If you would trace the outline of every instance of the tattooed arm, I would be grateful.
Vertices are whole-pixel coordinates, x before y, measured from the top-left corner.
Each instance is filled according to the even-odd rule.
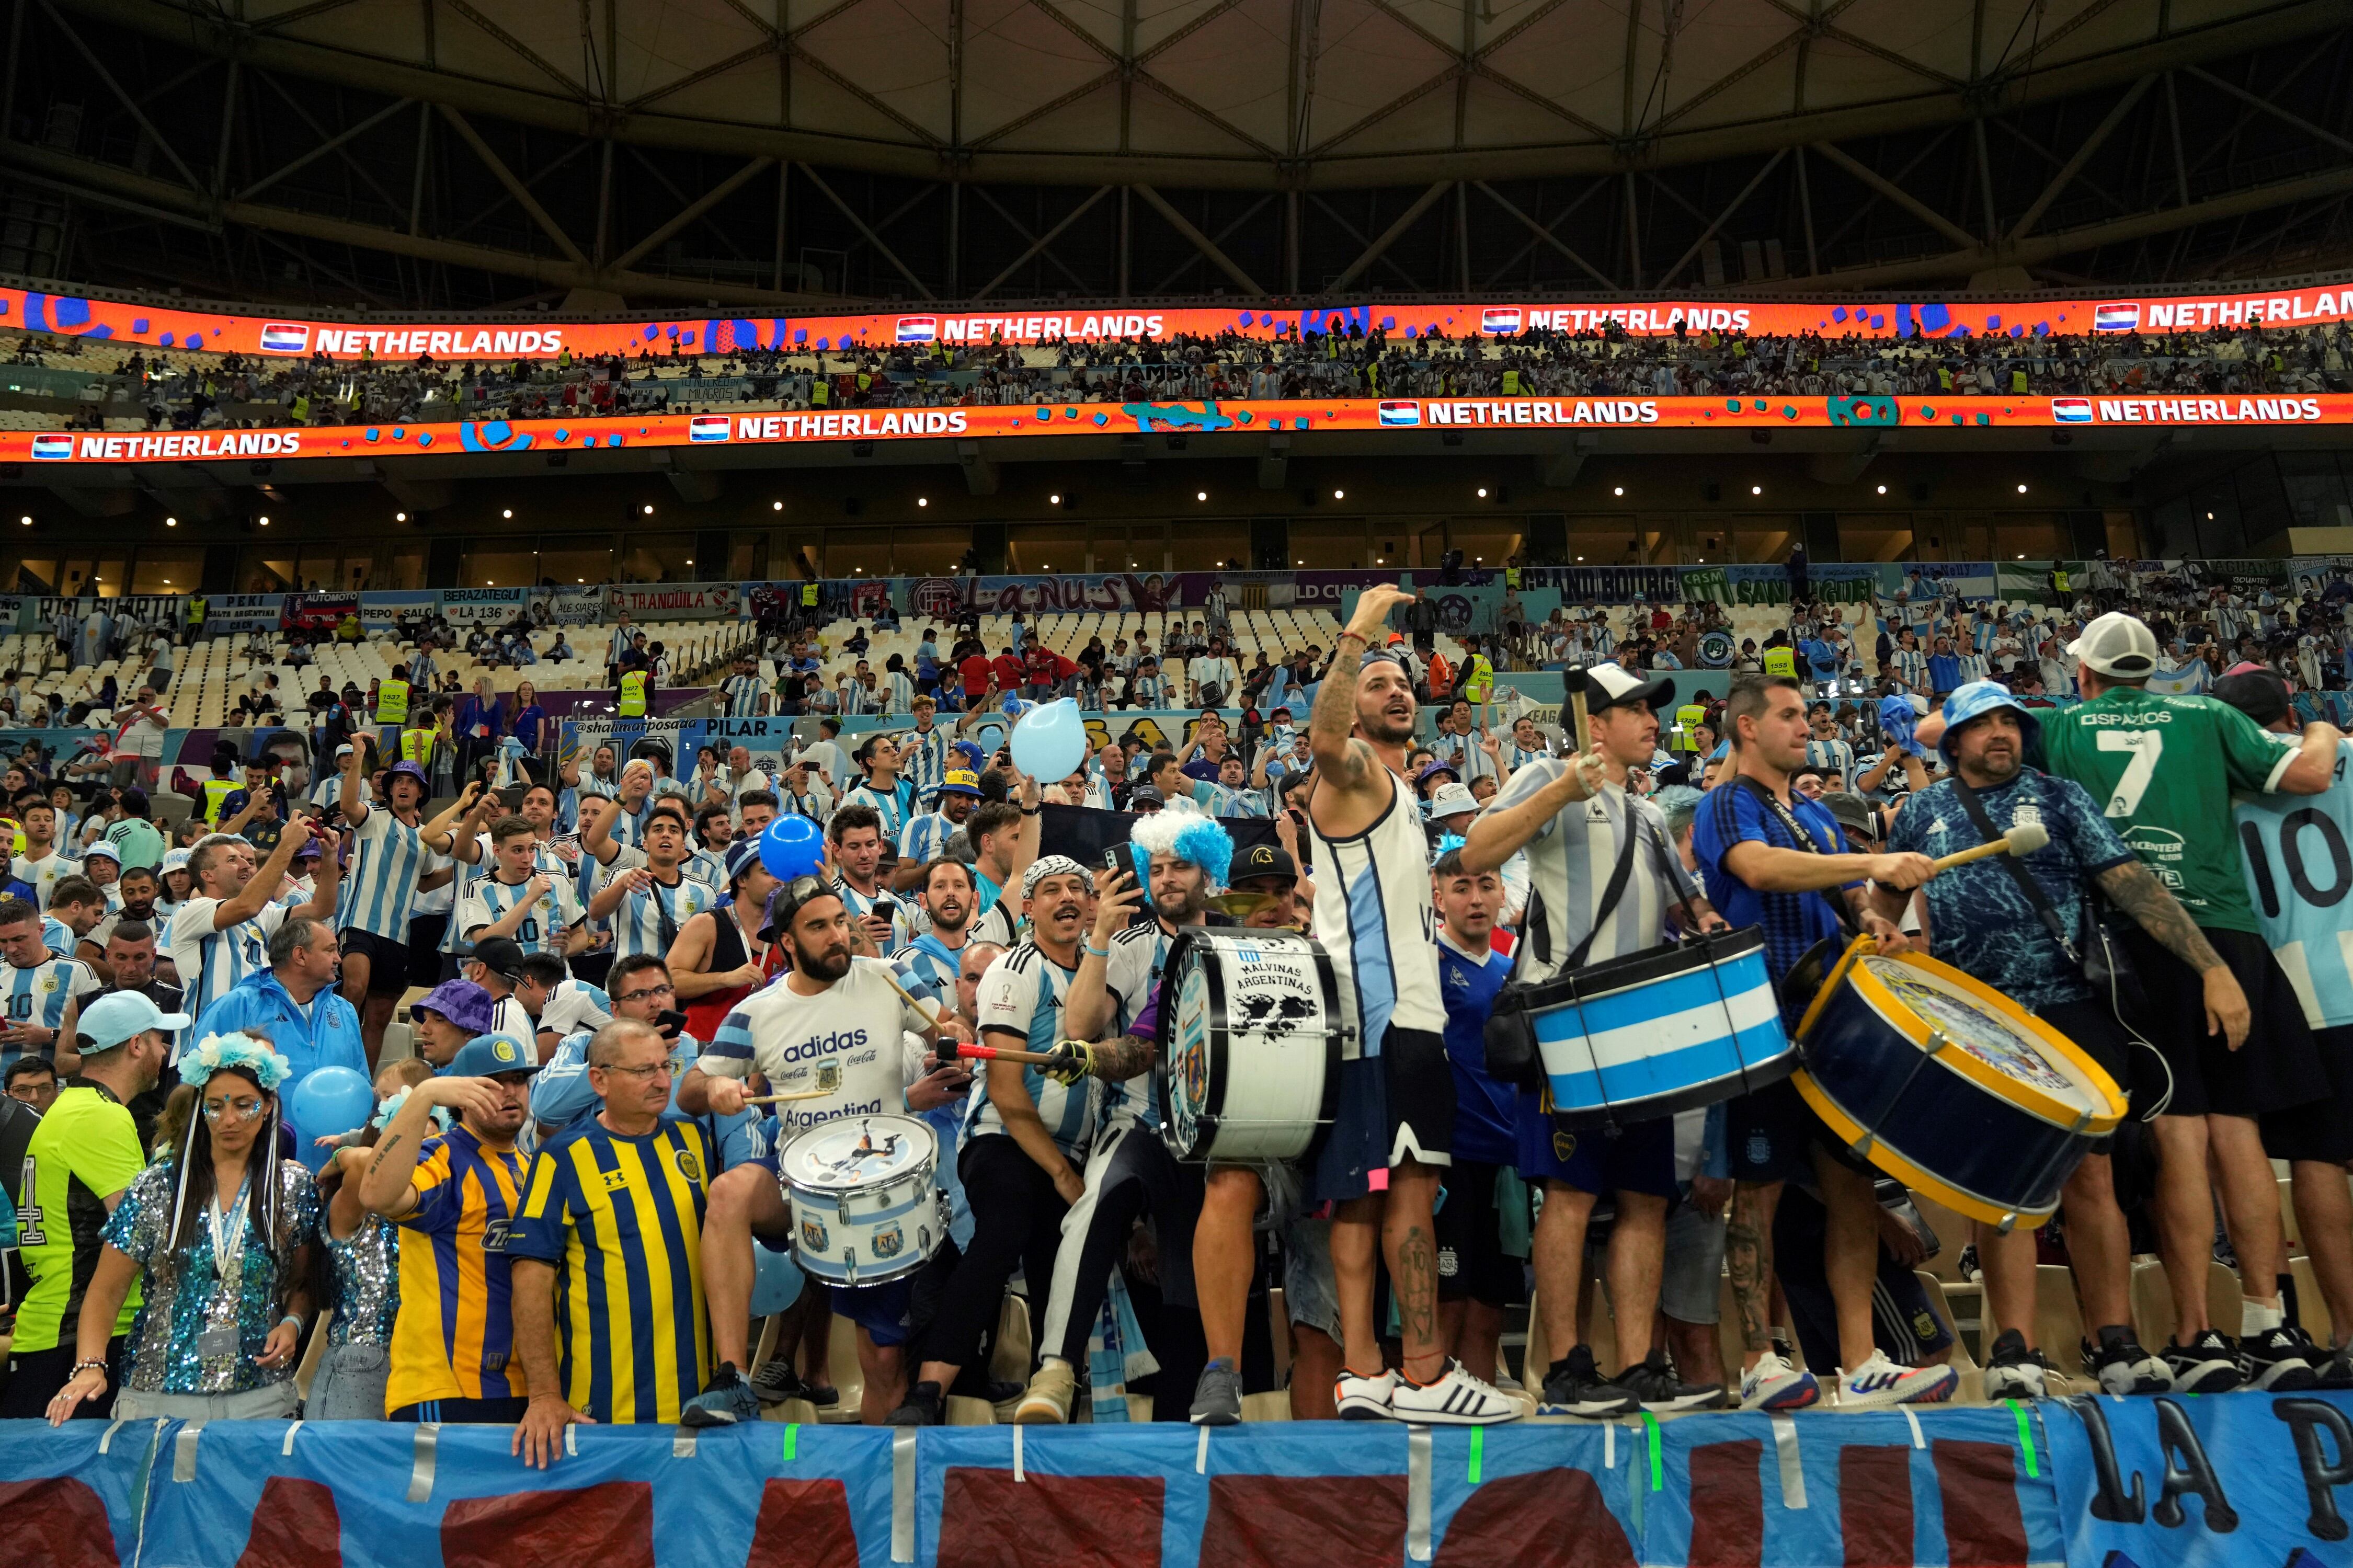
[[[2100,889],[2154,939],[2202,977],[2209,1034],[2222,1034],[2234,1052],[2243,1044],[2251,1026],[2250,1005],[2235,976],[2187,911],[2142,863],[2136,859],[2119,864],[2098,875]]]
[[[359,1200],[368,1210],[397,1221],[416,1209],[417,1200],[412,1185],[422,1143],[435,1132],[430,1112],[438,1105],[486,1114],[498,1109],[502,1091],[489,1079],[439,1077],[412,1089],[380,1136],[360,1183]]]

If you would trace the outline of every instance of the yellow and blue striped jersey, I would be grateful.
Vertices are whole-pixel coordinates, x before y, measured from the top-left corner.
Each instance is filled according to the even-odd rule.
[[[425,1143],[410,1188],[413,1210],[399,1219],[401,1303],[393,1335],[386,1411],[438,1399],[501,1399],[526,1395],[522,1366],[513,1358],[508,1245],[526,1184],[526,1162],[513,1148],[486,1152],[471,1131],[460,1125]]]
[[[566,1402],[600,1423],[675,1423],[683,1403],[701,1393],[709,1370],[710,1351],[700,1258],[702,1223],[717,1162],[709,1134],[697,1121],[666,1121],[648,1136],[624,1137],[588,1115],[541,1146],[533,1166],[528,1194],[510,1241],[510,1256],[549,1263],[557,1269],[554,1299]]]

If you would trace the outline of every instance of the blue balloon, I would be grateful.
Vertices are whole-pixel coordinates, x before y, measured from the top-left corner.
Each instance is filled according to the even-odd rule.
[[[288,1115],[295,1134],[297,1153],[314,1171],[322,1167],[332,1150],[318,1147],[315,1141],[321,1137],[339,1137],[366,1124],[375,1109],[375,1096],[369,1079],[360,1072],[344,1067],[330,1066],[317,1068],[296,1082],[286,1100]]]
[[[779,816],[763,832],[759,845],[763,866],[783,882],[818,872],[824,859],[823,832],[816,823],[802,816]]]
[[[789,1309],[801,1294],[806,1277],[787,1253],[774,1250],[754,1241],[755,1279],[749,1307],[754,1317],[768,1316]]]
[[[1084,719],[1074,700],[1066,698],[1036,708],[1018,721],[1010,741],[1013,763],[1024,773],[1043,782],[1060,781],[1075,772],[1085,760],[1089,746]]]
[[[1008,694],[1001,702],[1001,711],[1008,717],[1018,720],[1039,707],[1038,703],[1013,694]]]

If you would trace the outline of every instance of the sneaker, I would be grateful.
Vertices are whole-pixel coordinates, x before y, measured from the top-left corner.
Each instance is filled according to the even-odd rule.
[[[2313,1359],[2317,1388],[2327,1390],[2353,1389],[2353,1342],[2327,1354],[2325,1360],[2318,1359],[2317,1346]]]
[[[2175,1388],[2181,1393],[2199,1394],[2224,1393],[2239,1387],[2245,1380],[2235,1344],[2227,1337],[2211,1329],[2199,1333],[2187,1347],[2170,1341],[2161,1353],[2173,1374]]]
[[[839,1390],[832,1385],[818,1382],[806,1382],[807,1396],[812,1405],[821,1408],[837,1405],[839,1401]]]
[[[1742,1373],[1740,1408],[1744,1411],[1785,1411],[1811,1406],[1819,1401],[1821,1390],[1813,1373],[1798,1369],[1780,1352],[1775,1350],[1761,1356],[1757,1364]]]
[[[1878,1408],[1904,1404],[1941,1402],[1950,1397],[1958,1384],[1958,1373],[1949,1365],[1900,1366],[1876,1348],[1860,1368],[1841,1372],[1837,1403],[1841,1411]]]
[[[2164,1358],[2147,1351],[2130,1334],[2113,1343],[2096,1343],[2089,1339],[2081,1343],[2084,1371],[2098,1383],[2102,1393],[2117,1396],[2144,1395],[2168,1392],[2174,1388],[2174,1373]]]
[[[1722,1384],[1692,1385],[1681,1383],[1674,1374],[1662,1350],[1653,1349],[1643,1363],[1627,1369],[1615,1380],[1616,1384],[1631,1394],[1642,1410],[1660,1413],[1720,1408],[1726,1400]]]
[[[2307,1358],[2312,1348],[2300,1332],[2281,1326],[2240,1340],[2241,1360],[2253,1389],[2282,1394],[2308,1390],[2316,1386],[2318,1381]]]
[[[919,1381],[913,1385],[900,1405],[888,1414],[884,1424],[895,1426],[930,1426],[943,1425],[944,1413],[944,1398],[939,1384],[930,1381]]]
[[[1046,1357],[1033,1375],[1013,1417],[1015,1424],[1068,1424],[1075,1389],[1075,1373],[1071,1363],[1058,1357]]]
[[[1465,1371],[1458,1362],[1449,1359],[1439,1375],[1427,1384],[1418,1384],[1404,1376],[1398,1377],[1392,1394],[1390,1415],[1396,1419],[1411,1423],[1482,1426],[1517,1419],[1522,1408],[1490,1384]]]
[[[1957,1255],[1956,1262],[1957,1272],[1961,1279],[1971,1280],[1981,1279],[1982,1269],[1976,1244],[1972,1242],[1964,1245]]]
[[[808,1397],[807,1386],[794,1370],[788,1360],[780,1356],[772,1358],[759,1368],[750,1379],[750,1384],[755,1395],[764,1405]]]
[[[2004,1330],[1995,1342],[1982,1374],[1983,1397],[1989,1403],[2008,1399],[2042,1399],[2048,1395],[2049,1363],[2041,1352],[2028,1348],[2020,1330]]]
[[[1335,1402],[1338,1415],[1344,1419],[1389,1419],[1392,1415],[1392,1398],[1398,1381],[1395,1373],[1386,1370],[1372,1375],[1358,1374],[1345,1366],[1335,1384]]]
[[[1632,1390],[1607,1379],[1599,1372],[1588,1346],[1581,1343],[1574,1347],[1565,1360],[1556,1364],[1545,1381],[1536,1409],[1540,1415],[1560,1415],[1599,1419],[1633,1413],[1641,1407],[1638,1397]]]
[[[761,1401],[750,1384],[740,1377],[732,1363],[721,1363],[705,1390],[681,1408],[680,1425],[689,1427],[707,1427],[760,1421]]]
[[[1198,1379],[1196,1395],[1189,1411],[1190,1424],[1203,1426],[1227,1426],[1240,1421],[1242,1388],[1238,1368],[1231,1360],[1220,1357],[1208,1362]]]

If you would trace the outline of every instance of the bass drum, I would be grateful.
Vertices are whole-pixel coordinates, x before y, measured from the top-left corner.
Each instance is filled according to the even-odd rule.
[[[1158,1036],[1165,1142],[1175,1157],[1186,1162],[1286,1160],[1304,1154],[1336,1115],[1344,1028],[1335,973],[1325,951],[1311,938],[1286,931],[1188,927],[1174,941],[1163,970]]]
[[[2087,1053],[2002,994],[1948,964],[1918,953],[1881,955],[1873,938],[1862,937],[1840,958],[1799,1028],[1803,1066],[1793,1079],[1810,1106],[1850,1149],[1891,1175],[1969,1217],[2004,1227],[2039,1225],[2056,1209],[2066,1175],[2124,1118],[2127,1105],[2116,1085]]]

